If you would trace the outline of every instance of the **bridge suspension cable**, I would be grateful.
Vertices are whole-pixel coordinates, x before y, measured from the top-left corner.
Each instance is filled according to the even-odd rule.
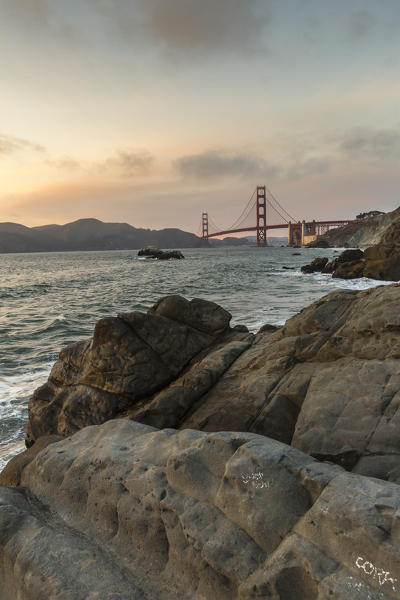
[[[269,189],[268,189],[266,185],[266,191],[267,191],[269,195],[283,212],[287,215],[288,219],[283,216],[280,212],[280,211],[273,207],[283,219],[287,222],[289,221],[294,222],[296,221],[286,210],[279,202]]]
[[[211,225],[210,229],[212,229],[217,232],[217,231],[221,231],[224,229],[220,227],[220,226],[216,224],[210,216],[208,216],[209,227]]]
[[[274,207],[270,200],[267,199],[267,202],[270,208],[271,208],[282,218],[285,223],[289,223],[289,220],[283,215],[281,213],[275,206]]]
[[[257,224],[255,228],[257,231],[263,228],[259,225],[258,216],[258,207],[255,211],[258,200],[258,190],[264,189],[264,208],[262,214],[265,216],[267,205],[272,212],[269,215],[267,228],[276,227],[276,217],[279,217],[281,223],[289,224],[289,222],[296,223],[297,221],[280,203],[270,190],[265,186],[257,186],[253,191],[248,201],[238,218],[228,227],[222,227],[214,222],[214,221],[208,213],[205,212],[207,221],[207,231],[212,235],[218,235],[218,231],[226,233],[233,230],[236,232],[239,230],[247,231],[253,229],[248,227],[248,219],[251,218],[253,211],[257,214]],[[202,232],[204,238],[204,222],[202,222]],[[264,218],[263,223],[267,224]],[[257,191],[257,197],[255,197]]]
[[[245,207],[240,215],[232,225],[228,228],[229,230],[234,229],[240,225],[243,221],[245,221],[248,216],[250,212],[254,207],[255,201],[255,199],[252,205],[251,203],[253,198],[256,192],[256,188],[255,188],[250,198]]]
[[[202,234],[202,219],[200,219],[198,228],[196,233],[200,238]]]

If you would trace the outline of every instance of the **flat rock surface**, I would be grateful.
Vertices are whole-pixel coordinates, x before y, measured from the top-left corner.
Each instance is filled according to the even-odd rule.
[[[283,443],[251,433],[223,432],[208,433],[194,430],[157,429],[125,419],[116,419],[99,426],[89,426],[74,435],[43,448],[21,471],[21,487],[0,487],[0,597],[4,600],[129,600],[192,600],[253,600],[264,597],[279,600],[365,600],[400,599],[400,556],[399,535],[400,489],[398,485],[348,472],[338,466],[321,462]]]

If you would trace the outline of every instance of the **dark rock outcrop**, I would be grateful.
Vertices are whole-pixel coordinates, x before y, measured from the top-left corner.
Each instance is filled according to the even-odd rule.
[[[196,299],[190,302],[178,296],[171,296],[161,300],[145,314],[137,312],[102,319],[96,324],[93,339],[73,344],[62,351],[52,370],[47,383],[34,393],[29,406],[29,422],[27,430],[27,446],[31,445],[38,437],[52,433],[66,436],[87,425],[102,423],[133,407],[137,410],[148,405],[151,398],[165,388],[186,370],[190,370],[191,360],[195,361],[192,369],[201,371],[202,366],[196,368],[196,362],[201,362],[208,353],[212,352],[216,363],[211,365],[209,386],[248,345],[252,337],[250,333],[230,329],[229,324],[232,315],[214,303]],[[204,394],[208,388],[203,385],[201,389]]]
[[[337,259],[338,264],[339,263],[343,263],[359,261],[363,259],[364,258],[364,254],[362,250],[358,249],[346,249],[341,253]]]
[[[335,270],[337,266],[338,263],[337,258],[335,258],[331,261],[327,262],[321,272],[324,274],[332,274]]]
[[[254,600],[267,597],[277,600],[312,600],[334,598],[341,600],[387,600],[400,599],[400,555],[397,526],[400,509],[400,486],[351,473],[331,464],[324,464],[295,449],[259,435],[240,433],[163,430],[126,420],[112,420],[100,426],[92,426],[42,450],[21,474],[21,488],[0,487],[0,595],[3,600],[98,600]]]
[[[194,429],[209,431],[247,431],[275,438],[320,459],[333,461],[351,470],[400,482],[400,437],[396,434],[400,425],[398,406],[400,395],[400,287],[383,286],[360,292],[344,290],[331,293],[293,317],[281,329],[263,328],[255,337],[244,331],[229,328],[230,315],[215,304],[199,300],[188,301],[176,296],[162,299],[147,314],[133,313],[101,320],[96,326],[93,340],[73,345],[63,350],[49,377],[49,381],[35,392],[29,406],[28,445],[42,435],[55,434],[66,436],[88,425],[97,424],[116,417],[124,417],[161,428]]]
[[[379,245],[367,248],[364,253],[361,249],[349,249],[345,250],[336,258],[329,262],[327,258],[317,258],[313,260],[311,264],[302,266],[300,271],[303,273],[321,272],[327,274],[331,273],[334,278],[350,279],[364,277],[380,280],[389,281],[396,281],[400,279],[400,247]]]
[[[163,251],[153,246],[147,246],[139,251],[138,254],[139,257],[143,257],[161,260],[180,259],[184,259],[184,255],[180,251],[174,250]]]
[[[400,207],[390,212],[357,220],[342,227],[333,228],[325,234],[319,237],[317,241],[324,241],[333,247],[346,247],[353,248],[381,244],[393,246],[394,245],[400,246]]]
[[[324,268],[328,262],[328,258],[322,257],[324,258],[318,257],[313,260],[311,264],[302,266],[301,268],[301,272],[304,273],[308,273],[319,272],[323,271]]]
[[[306,245],[307,248],[327,248],[331,247],[328,241],[319,238],[311,242]]]

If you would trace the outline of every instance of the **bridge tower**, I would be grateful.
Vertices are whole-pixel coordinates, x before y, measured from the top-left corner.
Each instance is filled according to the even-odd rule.
[[[205,247],[209,247],[209,236],[208,217],[208,213],[203,211],[202,216],[202,246]]]
[[[257,246],[267,246],[266,211],[266,186],[257,186],[257,198],[256,202],[257,218],[257,240],[256,242]]]

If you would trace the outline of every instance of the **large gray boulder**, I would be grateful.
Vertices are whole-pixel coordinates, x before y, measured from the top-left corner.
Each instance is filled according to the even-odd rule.
[[[48,445],[22,470],[20,488],[0,487],[0,597],[4,600],[137,600],[252,600],[263,598],[278,600],[384,600],[400,598],[400,555],[398,517],[400,513],[400,486],[350,473],[335,465],[322,463],[295,449],[266,437],[248,433],[161,430],[121,418],[98,426],[89,426],[69,438]]]
[[[383,286],[359,292],[350,290],[335,291],[303,310],[279,329],[264,326],[256,336],[229,327],[229,315],[219,307],[200,301],[190,303],[179,297],[162,299],[147,315],[135,313],[101,321],[96,327],[93,341],[72,346],[61,353],[47,384],[37,391],[30,402],[29,443],[42,435],[68,435],[87,425],[98,424],[115,417],[124,417],[160,428],[195,429],[207,431],[246,431],[274,438],[322,460],[329,460],[358,473],[400,483],[400,411],[400,287]]]

